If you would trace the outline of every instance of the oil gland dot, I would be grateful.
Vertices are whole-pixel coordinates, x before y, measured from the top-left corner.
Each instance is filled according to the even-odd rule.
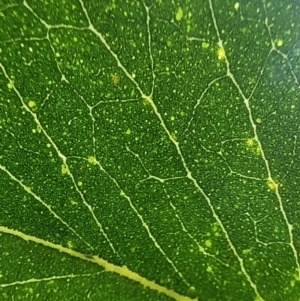
[[[270,190],[274,190],[278,187],[278,183],[274,183],[276,182],[269,180],[268,179],[267,184]]]
[[[13,89],[14,85],[12,81],[10,81],[7,85],[7,86],[9,90]]]
[[[246,142],[247,146],[250,147],[254,145],[255,141],[255,139],[253,138],[248,138]]]
[[[181,7],[179,7],[176,13],[176,16],[175,17],[177,21],[180,21],[183,17],[183,11]]]
[[[207,49],[208,48],[210,44],[207,42],[203,41],[202,43],[202,47],[203,49]]]
[[[118,85],[120,81],[120,77],[116,74],[112,74],[114,75],[111,75],[111,80],[114,85]]]
[[[281,47],[283,44],[283,40],[279,39],[279,41],[278,39],[276,43],[278,47]]]
[[[220,46],[217,52],[218,58],[220,60],[225,59],[225,52],[223,48],[221,47]]]
[[[93,156],[89,156],[88,158],[88,162],[91,164],[96,164],[97,162],[95,157]]]
[[[211,247],[212,245],[212,244],[211,240],[207,240],[206,239],[205,244],[207,247]]]
[[[235,3],[234,6],[235,10],[238,10],[239,8],[239,4],[240,6],[239,2]]]
[[[68,167],[64,164],[63,163],[61,167],[61,171],[62,175],[64,175],[68,173],[69,172]]]
[[[30,100],[28,103],[29,108],[33,108],[36,107],[36,103],[34,101]]]

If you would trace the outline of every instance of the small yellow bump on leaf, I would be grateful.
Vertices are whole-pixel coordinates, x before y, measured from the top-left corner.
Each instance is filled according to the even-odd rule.
[[[29,108],[33,108],[36,107],[36,103],[34,101],[30,100],[28,103]]]
[[[246,141],[246,146],[251,150],[257,155],[260,155],[261,154],[261,150],[260,147],[255,138],[248,138]]]
[[[239,4],[240,6],[239,2],[236,2],[234,5],[234,9],[237,10],[239,9]]]
[[[220,236],[219,227],[218,223],[214,223],[212,229],[214,233],[215,237],[219,237]]]
[[[278,183],[276,183],[272,180],[268,180],[267,182],[267,186],[268,186],[270,190],[274,190],[278,187]]]
[[[13,89],[14,85],[12,81],[10,81],[7,85],[8,89],[11,89],[9,90]]]
[[[246,255],[250,253],[251,251],[251,249],[245,249],[242,251],[243,255]]]
[[[69,171],[66,165],[64,164],[62,164],[61,167],[61,171],[62,175],[64,175],[68,173]]]
[[[204,248],[200,246],[199,248],[199,252],[204,253]]]
[[[183,11],[181,7],[179,7],[176,13],[176,16],[175,17],[177,21],[180,21],[183,17]]]
[[[78,205],[78,202],[77,202],[72,199],[70,201],[72,205]]]
[[[210,266],[208,266],[206,270],[208,272],[212,272],[212,267]]]
[[[211,247],[212,245],[212,244],[211,240],[207,240],[206,239],[205,244],[207,247]]]
[[[295,286],[295,280],[291,280],[290,282],[290,286],[293,287]]]
[[[68,241],[67,244],[68,248],[71,249],[74,247],[72,242],[70,241]]]
[[[120,76],[116,74],[112,74],[111,77],[111,81],[114,85],[118,85],[120,81]]]
[[[83,184],[80,180],[77,184],[80,188]]]
[[[282,39],[278,39],[276,42],[277,46],[280,47],[283,45],[283,40]]]
[[[126,135],[130,135],[131,133],[131,129],[130,131],[129,127],[125,133]]]
[[[219,61],[220,60],[226,59],[225,58],[225,52],[223,47],[219,47],[217,53]]]
[[[208,48],[210,44],[207,42],[203,41],[202,43],[202,47],[203,49],[207,49]]]
[[[255,138],[248,138],[246,142],[246,144],[248,147],[252,147],[255,143]]]
[[[170,118],[171,121],[174,121],[175,119],[174,115],[173,117],[172,115]]]
[[[93,156],[89,156],[88,158],[88,162],[91,164],[96,164],[97,162],[96,158]]]
[[[218,223],[214,223],[212,229],[214,232],[217,232],[219,227],[217,226],[219,226]]]

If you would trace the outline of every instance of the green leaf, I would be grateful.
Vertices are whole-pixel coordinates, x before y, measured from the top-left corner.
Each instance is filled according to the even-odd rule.
[[[92,0],[46,1],[28,0],[0,1],[0,300],[124,300],[274,301],[294,301],[300,299],[300,187],[300,151],[299,147],[300,111],[300,7],[298,1],[222,1],[218,0],[162,1],[100,1]]]

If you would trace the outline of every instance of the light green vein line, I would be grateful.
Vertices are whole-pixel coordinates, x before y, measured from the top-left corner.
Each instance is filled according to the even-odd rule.
[[[43,245],[43,246],[48,247],[77,258],[97,264],[101,267],[107,272],[114,273],[118,275],[129,279],[136,282],[141,285],[155,291],[168,296],[178,301],[196,301],[199,299],[193,299],[187,296],[181,295],[174,291],[158,284],[153,281],[147,279],[137,273],[130,270],[125,266],[118,266],[111,263],[97,256],[92,256],[81,253],[67,248],[62,246],[34,236],[28,235],[22,232],[2,226],[0,226],[0,232],[12,235],[20,238],[26,241],[28,241]]]
[[[31,188],[25,185],[8,170],[7,168],[0,164],[0,170],[1,170],[7,174],[12,180],[16,182],[29,194],[40,203],[57,219],[65,226],[71,231],[82,241],[92,250],[93,250],[93,247],[82,237],[62,218],[52,209],[50,205],[49,205],[39,196],[35,193],[31,191]]]
[[[90,274],[92,273],[86,274],[72,274],[55,276],[40,278],[32,278],[25,280],[14,281],[14,282],[0,284],[0,287],[4,288],[6,287],[18,285],[25,285],[29,283],[46,282],[55,281],[53,280],[69,279],[83,277],[92,277],[100,274],[104,272],[103,271],[99,271],[101,272]]]
[[[76,182],[73,174],[71,173],[70,168],[67,162],[67,157],[60,151],[58,147],[54,141],[50,136],[42,125],[38,118],[37,114],[30,110],[19,91],[15,86],[13,82],[7,73],[5,68],[0,61],[0,67],[5,77],[9,82],[9,83],[22,104],[22,108],[24,108],[32,117],[34,121],[40,129],[56,151],[58,156],[66,167],[68,171],[67,174],[71,179],[75,188],[81,199],[83,203],[88,209],[97,225],[99,228],[100,232],[105,238],[113,252],[118,255],[113,245],[113,244],[104,230],[104,228],[101,223],[96,216],[93,210],[91,205],[87,202],[84,195],[79,188]]]

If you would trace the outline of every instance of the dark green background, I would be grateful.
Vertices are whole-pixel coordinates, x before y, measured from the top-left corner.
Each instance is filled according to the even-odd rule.
[[[11,2],[0,0],[0,168],[0,225],[91,255],[96,255],[116,265],[124,265],[140,275],[182,295],[204,301],[295,301],[300,299],[299,255],[300,243],[300,157],[299,153],[300,101],[300,6],[298,1],[235,1],[194,0],[186,1],[108,1],[84,0]],[[0,237],[0,300],[19,300],[173,300],[168,297],[115,273],[105,272],[101,267],[35,243],[4,233]],[[21,182],[43,201],[44,205],[22,187]],[[66,223],[64,224],[49,211],[50,207]],[[92,155],[100,164],[88,163]],[[70,174],[61,174],[67,163]],[[27,281],[32,278],[41,280],[33,283]],[[221,40],[226,54],[220,50]],[[101,223],[102,231],[95,220]]]

